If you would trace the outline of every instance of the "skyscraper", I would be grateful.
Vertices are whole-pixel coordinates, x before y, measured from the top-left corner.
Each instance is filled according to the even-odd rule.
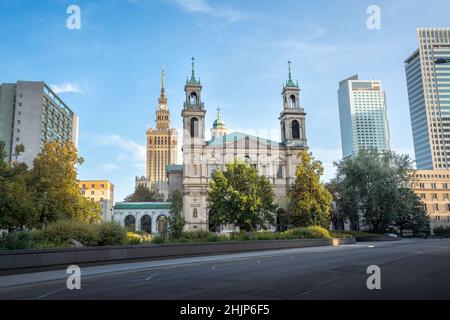
[[[8,160],[14,159],[20,162],[24,162],[28,165],[31,166],[35,157],[41,150],[43,144],[50,141],[58,141],[62,142],[71,141],[77,147],[78,127],[78,116],[43,82],[19,81],[16,83],[0,85],[0,140],[5,142]],[[24,145],[25,151],[15,158],[14,154],[17,145]]]
[[[168,100],[165,93],[165,71],[163,66],[162,73],[162,83],[161,94],[158,100],[158,106],[156,112],[156,129],[147,129],[147,177],[150,184],[156,184],[160,189],[165,185],[161,183],[167,181],[167,176],[165,171],[166,165],[175,164],[177,160],[177,148],[178,138],[176,129],[170,129],[170,113],[168,107]]]
[[[417,168],[421,170],[442,169],[450,169],[450,64],[436,64],[435,60],[441,58],[450,58],[450,29],[418,29],[418,35],[419,47],[405,62],[406,77],[408,90],[410,111]]]
[[[390,149],[389,140],[389,130],[386,109],[386,104],[385,93],[382,89],[380,80],[359,80],[358,75],[356,75],[340,82],[338,93],[339,101],[340,124],[343,156],[344,158],[358,153],[360,149],[376,149],[380,152],[388,151]]]

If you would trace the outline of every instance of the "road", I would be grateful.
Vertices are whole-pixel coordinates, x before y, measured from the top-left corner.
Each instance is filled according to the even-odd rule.
[[[68,290],[66,286],[66,276],[64,271],[55,271],[33,274],[0,277],[0,299],[164,299],[180,299],[187,300],[210,299],[246,299],[254,300],[277,299],[450,299],[450,240],[404,240],[399,242],[367,243],[336,247],[305,248],[279,251],[249,253],[124,264],[98,267],[82,268],[81,290]],[[381,290],[368,290],[366,283],[368,277],[367,268],[372,265],[378,265],[381,269]]]

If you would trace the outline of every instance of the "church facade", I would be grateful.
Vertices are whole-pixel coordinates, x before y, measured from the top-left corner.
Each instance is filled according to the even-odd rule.
[[[299,162],[298,156],[300,151],[308,149],[306,136],[305,119],[306,114],[300,103],[300,87],[292,79],[290,65],[289,70],[288,81],[283,85],[281,109],[279,119],[282,141],[278,142],[238,132],[229,133],[219,112],[211,130],[211,140],[207,141],[205,137],[206,124],[205,122],[206,108],[202,98],[203,86],[195,74],[194,63],[193,59],[191,76],[187,81],[185,87],[185,100],[182,111],[183,127],[183,165],[168,171],[169,185],[182,191],[184,216],[186,221],[186,227],[187,231],[209,230],[209,211],[207,203],[207,198],[209,181],[216,170],[223,170],[226,164],[232,162],[236,159],[243,161],[255,167],[259,174],[267,177],[271,182],[276,198],[277,203],[284,208],[287,204],[288,187],[295,181],[295,175]],[[172,185],[175,178],[179,181],[176,188]]]

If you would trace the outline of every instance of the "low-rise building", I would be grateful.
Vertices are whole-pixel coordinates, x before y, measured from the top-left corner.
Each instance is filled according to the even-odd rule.
[[[431,229],[441,226],[450,226],[450,170],[418,170],[416,173],[416,179],[415,184],[413,187],[414,191],[422,200],[426,207],[426,210],[431,220]]]
[[[91,201],[99,203],[102,209],[102,221],[112,221],[114,202],[114,185],[110,182],[106,180],[84,180],[79,182],[79,186],[81,194],[86,198],[91,200]]]
[[[137,202],[139,203],[124,202],[115,204],[114,209],[113,220],[129,230],[136,231],[143,231],[152,234],[166,234],[168,230],[167,218],[170,216],[170,203],[166,202]]]

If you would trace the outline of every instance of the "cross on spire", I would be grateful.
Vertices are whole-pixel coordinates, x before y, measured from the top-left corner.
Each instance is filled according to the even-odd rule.
[[[289,80],[291,80],[292,82],[291,71],[291,62],[289,59],[288,63],[289,73]]]
[[[220,119],[220,114],[221,108],[220,107],[216,109],[217,111],[217,118]]]

